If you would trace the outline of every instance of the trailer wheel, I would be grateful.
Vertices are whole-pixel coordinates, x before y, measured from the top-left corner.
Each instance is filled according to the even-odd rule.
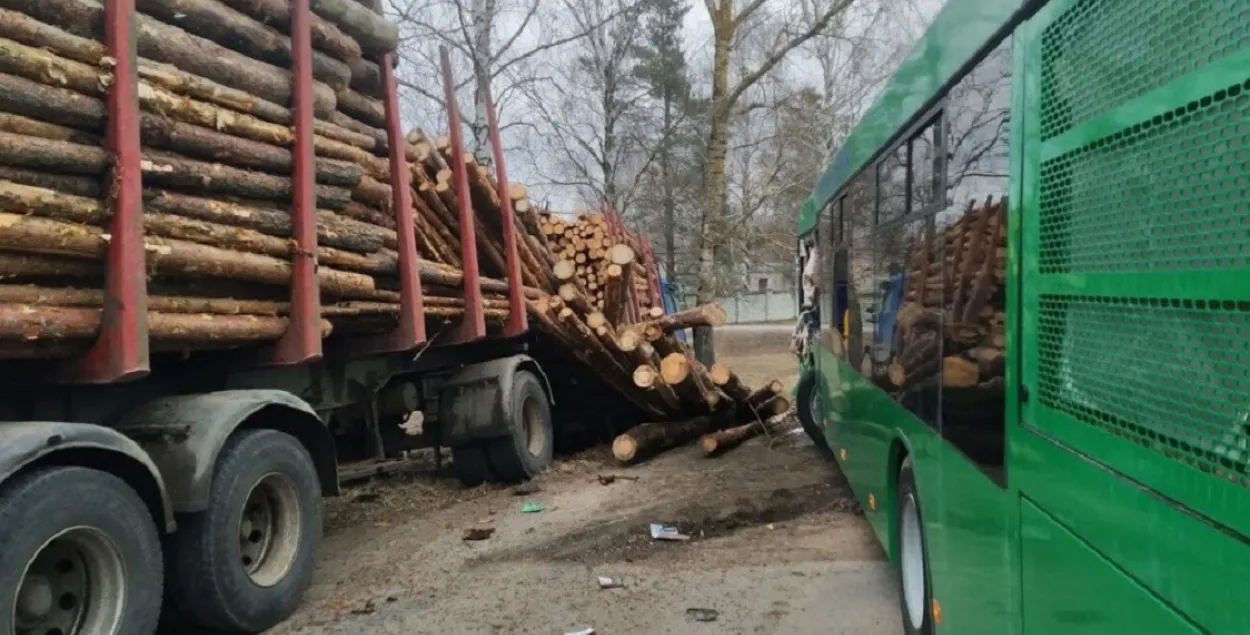
[[[453,471],[459,481],[466,487],[475,487],[484,483],[491,478],[489,463],[487,456],[487,448],[483,445],[474,443],[451,448]]]
[[[219,456],[213,476],[208,510],[182,518],[171,557],[172,573],[169,583],[174,601],[185,619],[205,628],[225,631],[257,633],[275,625],[294,613],[311,581],[321,534],[321,489],[311,456],[295,437],[273,430],[245,430],[230,437]]]
[[[513,377],[511,413],[513,419],[508,422],[510,435],[490,441],[488,447],[489,459],[494,476],[505,482],[514,482],[532,478],[552,463],[554,444],[554,433],[549,403],[541,382],[532,372],[519,371]]]
[[[817,388],[817,375],[813,372],[808,372],[801,377],[797,389],[797,413],[800,423],[822,457],[829,460],[833,460],[834,456],[822,429],[817,423],[823,416],[823,407],[820,402],[819,392]]]
[[[110,635],[116,633],[151,633],[157,628],[162,592],[161,542],[149,510],[137,493],[119,478],[108,473],[80,467],[50,467],[31,472],[6,485],[0,497],[0,619],[0,633],[82,635]]]
[[[898,570],[901,593],[900,602],[905,635],[932,635],[933,627],[931,615],[932,595],[928,553],[923,530],[923,520],[911,461],[909,457],[903,461],[899,471],[896,505],[895,540],[899,547]]]

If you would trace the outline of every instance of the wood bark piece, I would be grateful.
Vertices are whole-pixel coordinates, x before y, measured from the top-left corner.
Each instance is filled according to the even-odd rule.
[[[314,13],[310,13],[310,28],[313,47],[350,64],[352,60],[361,58],[363,51],[356,41],[336,26]],[[267,25],[278,29],[290,36],[290,3],[286,0],[221,0],[227,5]]]
[[[358,42],[366,55],[370,57],[394,51],[398,47],[399,35],[397,27],[389,23],[381,16],[362,6],[354,0],[311,0],[311,7],[313,12],[336,25]]]
[[[256,315],[177,314],[148,311],[148,333],[150,338],[167,342],[175,341],[190,344],[230,342],[235,343],[272,340],[281,337],[287,326],[287,318]],[[99,333],[101,310],[97,309],[14,304],[0,304],[0,340],[13,341],[81,339],[96,337]],[[331,330],[329,323],[322,321],[322,337],[328,336]]]
[[[289,201],[291,196],[291,178],[247,171],[216,163],[208,163],[179,156],[168,152],[146,151],[141,166],[146,184],[256,199]],[[315,188],[318,207],[334,210],[344,209],[350,201],[351,193],[344,189],[318,184]]]
[[[635,427],[618,436],[613,442],[612,451],[616,460],[624,464],[638,463],[664,451],[693,441],[703,435],[718,429],[724,425],[728,418],[722,413],[714,413],[675,423],[645,423]]]
[[[218,0],[135,0],[135,10],[255,59],[286,69],[293,68],[292,43],[289,37]],[[310,60],[313,77],[336,89],[345,88],[350,80],[350,70],[346,63],[314,49]]]

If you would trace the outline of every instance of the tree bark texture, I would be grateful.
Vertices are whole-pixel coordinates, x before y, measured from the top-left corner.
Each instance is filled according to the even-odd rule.
[[[314,13],[310,15],[310,28],[313,47],[349,64],[364,55],[360,45],[350,36],[333,24]],[[227,5],[262,23],[280,30],[288,35],[290,34],[290,3],[286,0],[221,0]]]

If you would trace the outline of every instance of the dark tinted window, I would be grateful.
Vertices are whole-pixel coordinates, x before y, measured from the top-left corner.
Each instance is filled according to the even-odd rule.
[[[907,174],[907,145],[903,144],[884,157],[878,165],[878,204],[879,213],[877,217],[877,223],[887,223],[898,219],[905,215],[908,211]]]
[[[945,246],[940,277],[931,272],[926,286],[941,289],[944,326],[941,426],[942,435],[1001,484],[1004,480],[1006,295],[1006,197],[1008,193],[1010,167],[1008,142],[1010,122],[1012,51],[1010,39],[1000,45],[950,91],[946,111],[947,144],[946,207],[936,218],[937,244]]]
[[[914,212],[927,208],[938,200],[937,194],[940,190],[939,173],[937,169],[939,130],[938,122],[935,120],[909,141],[910,151],[910,189],[911,195],[910,210]]]
[[[843,205],[846,235],[850,238],[844,242],[845,248],[838,255],[844,276],[839,294],[841,313],[838,321],[844,335],[845,359],[857,369],[863,369],[863,355],[866,339],[871,339],[869,316],[866,311],[871,302],[872,252],[872,232],[876,207],[876,197],[875,172],[870,169],[861,172],[849,186]]]

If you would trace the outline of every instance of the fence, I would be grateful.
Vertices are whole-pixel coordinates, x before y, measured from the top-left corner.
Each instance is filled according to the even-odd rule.
[[[726,309],[728,324],[743,324],[792,321],[798,318],[798,299],[795,291],[766,291],[719,298],[716,301]],[[689,294],[685,299],[684,306],[697,306],[697,297]]]

